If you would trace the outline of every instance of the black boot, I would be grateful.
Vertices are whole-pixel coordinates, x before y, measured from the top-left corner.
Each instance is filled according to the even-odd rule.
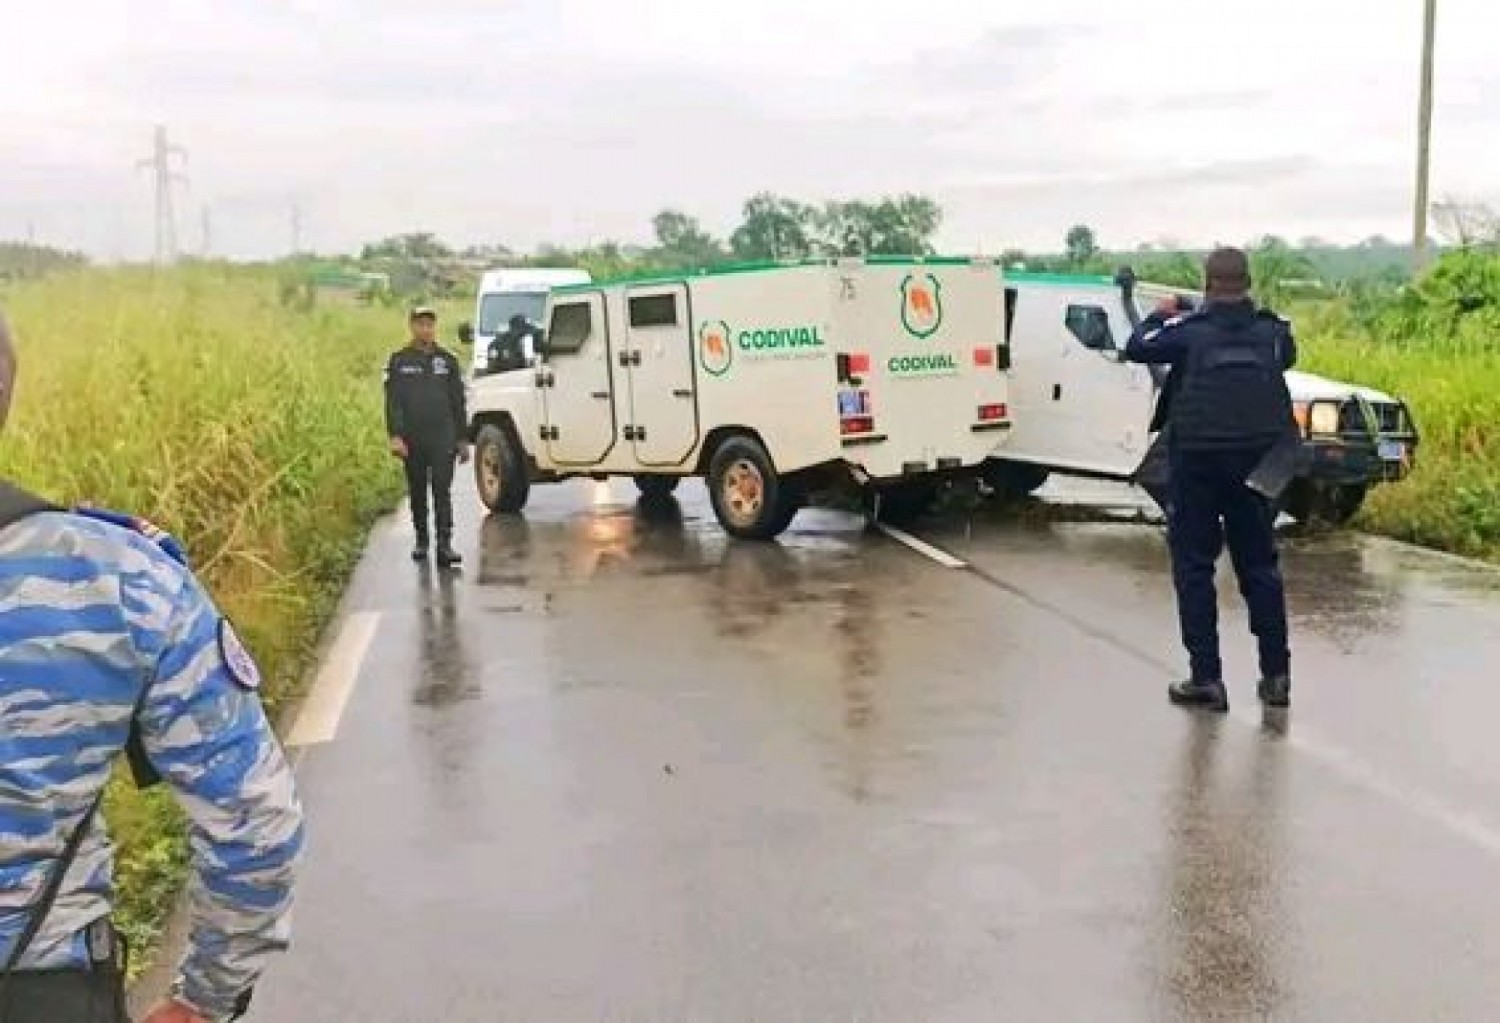
[[[439,536],[436,554],[437,561],[440,567],[450,567],[458,565],[462,562],[462,557],[453,549],[448,536]]]
[[[417,561],[423,561],[427,558],[429,549],[429,542],[426,534],[418,533],[411,554],[412,560]]]
[[[1267,676],[1261,680],[1258,686],[1258,694],[1261,701],[1269,707],[1280,708],[1289,707],[1291,682],[1289,674],[1283,674]]]
[[[1190,680],[1172,684],[1169,688],[1169,699],[1176,705],[1197,706],[1221,713],[1227,712],[1229,708],[1226,686],[1220,681],[1194,681]]]

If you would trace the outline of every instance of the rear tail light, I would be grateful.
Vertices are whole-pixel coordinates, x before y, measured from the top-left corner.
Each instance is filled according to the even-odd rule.
[[[973,354],[974,366],[984,368],[993,366],[996,361],[996,351],[988,347],[975,348]]]
[[[978,410],[978,421],[983,422],[992,422],[1005,420],[1008,416],[1008,409],[1005,403],[979,405]]]
[[[873,419],[868,416],[851,417],[841,418],[840,425],[841,435],[845,436],[869,434],[874,432],[874,426]]]
[[[860,376],[870,373],[871,361],[868,353],[841,353],[836,353],[837,378],[840,384],[858,384]]]

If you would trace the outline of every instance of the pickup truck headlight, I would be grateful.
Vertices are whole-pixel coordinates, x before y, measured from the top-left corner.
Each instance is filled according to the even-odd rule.
[[[1336,402],[1320,401],[1311,403],[1308,421],[1308,432],[1314,436],[1335,436],[1339,433],[1340,409]]]
[[[1337,436],[1340,431],[1340,406],[1337,401],[1297,401],[1293,403],[1294,418],[1304,437],[1325,436]]]

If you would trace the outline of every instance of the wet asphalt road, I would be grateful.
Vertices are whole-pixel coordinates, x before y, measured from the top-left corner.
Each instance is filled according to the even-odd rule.
[[[462,575],[441,575],[410,564],[404,521],[379,530],[350,597],[351,610],[380,616],[334,740],[299,752],[312,846],[299,899],[296,945],[262,983],[252,1021],[646,1021],[1343,1020],[1487,1020],[1500,1016],[1500,574],[1343,534],[1287,542],[1297,680],[1292,713],[1264,720],[1253,696],[1253,647],[1229,576],[1221,584],[1233,714],[1215,719],[1169,707],[1161,687],[1180,662],[1162,537],[1149,525],[936,521],[914,532],[969,564],[948,569],[836,512],[805,512],[777,546],[726,543],[697,484],[685,485],[676,515],[644,515],[627,483],[540,488],[525,520],[486,519],[460,479]]]

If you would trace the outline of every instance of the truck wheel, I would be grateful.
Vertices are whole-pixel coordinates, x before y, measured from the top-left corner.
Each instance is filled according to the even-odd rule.
[[[1349,484],[1341,485],[1319,484],[1303,479],[1292,482],[1279,504],[1278,511],[1283,511],[1301,525],[1307,525],[1315,520],[1332,526],[1344,526],[1355,516],[1363,505],[1368,489],[1364,484]]]
[[[1312,517],[1315,500],[1313,485],[1308,480],[1300,479],[1291,482],[1273,506],[1277,513],[1284,513],[1300,525],[1305,525]]]
[[[780,477],[762,445],[748,437],[733,437],[720,444],[710,462],[707,479],[711,499],[717,519],[726,533],[741,540],[771,540],[789,526],[799,507],[796,488]]]
[[[529,496],[530,480],[522,450],[509,429],[492,423],[481,427],[477,438],[474,462],[477,487],[482,501],[490,511],[505,514],[519,513],[526,504]]]
[[[932,482],[913,482],[886,487],[878,490],[878,521],[899,526],[913,522],[929,512],[938,499],[938,487]]]
[[[982,480],[1001,497],[1013,499],[1028,497],[1045,484],[1050,476],[1049,470],[1029,464],[997,459],[988,459],[981,465]]]
[[[667,475],[643,474],[634,476],[634,481],[642,497],[648,500],[662,500],[674,493],[680,482],[680,477]]]
[[[1362,506],[1367,492],[1367,487],[1359,484],[1326,487],[1320,492],[1315,514],[1324,521],[1334,526],[1343,526],[1353,519]]]

